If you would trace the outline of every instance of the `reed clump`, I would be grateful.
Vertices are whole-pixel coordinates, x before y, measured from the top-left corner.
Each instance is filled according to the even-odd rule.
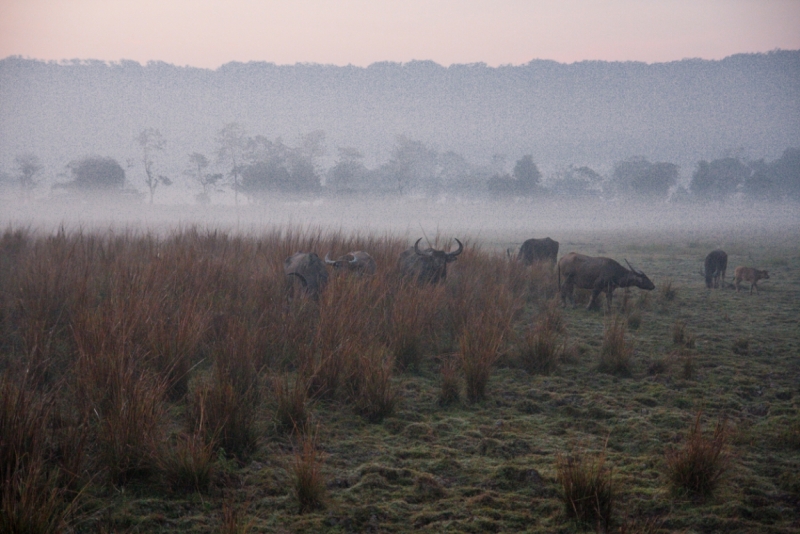
[[[705,500],[714,494],[724,476],[729,469],[731,457],[727,447],[729,432],[724,419],[717,422],[710,436],[704,434],[701,424],[701,412],[698,412],[681,447],[668,449],[665,454],[667,474],[673,489],[679,492],[685,492],[694,498]]]

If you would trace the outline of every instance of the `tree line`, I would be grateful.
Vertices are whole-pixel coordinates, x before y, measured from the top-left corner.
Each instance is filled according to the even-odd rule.
[[[257,203],[277,194],[319,194],[352,195],[360,194],[485,195],[496,197],[635,198],[659,201],[726,201],[738,195],[755,200],[800,200],[800,148],[787,148],[776,161],[747,161],[735,156],[698,162],[687,187],[679,184],[679,166],[668,162],[652,162],[640,156],[614,163],[609,175],[604,176],[590,167],[571,165],[554,173],[545,181],[531,154],[524,155],[514,163],[512,172],[506,172],[506,157],[496,154],[489,163],[474,165],[454,151],[439,152],[433,147],[405,136],[398,136],[388,160],[370,169],[364,164],[364,154],[354,147],[337,147],[337,158],[330,168],[323,169],[320,162],[325,153],[325,132],[315,131],[304,135],[293,145],[286,144],[280,137],[272,140],[262,135],[250,136],[239,123],[228,123],[216,133],[214,152],[210,156],[200,152],[187,153],[183,174],[195,190],[194,201],[203,204],[212,203],[215,194],[232,191],[237,206],[242,195],[248,202]],[[134,138],[141,157],[140,176],[147,189],[145,195],[125,186],[129,181],[121,164],[113,158],[93,155],[70,161],[65,168],[71,180],[52,186],[76,193],[125,193],[147,197],[152,205],[158,188],[172,185],[174,180],[158,171],[166,166],[162,160],[167,141],[158,129],[147,128]],[[13,171],[0,177],[7,184],[16,183],[23,198],[31,198],[44,168],[36,154],[26,153],[15,157]],[[129,160],[128,167],[137,166]]]

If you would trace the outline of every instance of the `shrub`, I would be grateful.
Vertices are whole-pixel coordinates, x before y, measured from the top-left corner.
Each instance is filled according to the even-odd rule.
[[[292,475],[292,488],[294,496],[298,504],[298,510],[300,514],[324,507],[325,491],[325,483],[321,472],[322,462],[322,457],[316,447],[316,435],[308,434],[303,437],[301,449],[296,453],[290,470]]]
[[[678,449],[669,448],[666,452],[666,467],[669,479],[674,489],[680,491],[684,491],[696,498],[704,499],[712,495],[718,486],[721,479],[729,468],[730,458],[726,445],[728,434],[725,419],[718,421],[711,437],[704,436],[701,427],[701,414],[699,411],[682,447]]]
[[[458,360],[453,357],[447,357],[442,360],[440,368],[440,373],[441,387],[439,395],[439,404],[444,406],[456,403],[460,400],[460,389],[458,371]]]
[[[272,381],[275,406],[273,417],[273,422],[276,429],[281,432],[305,432],[310,416],[309,410],[308,387],[303,373],[296,373],[293,385],[287,374],[280,378],[275,377]]]
[[[214,468],[216,442],[212,440],[207,443],[201,429],[190,434],[183,433],[179,435],[160,451],[158,458],[158,466],[164,477],[167,484],[173,491],[184,492],[190,492],[194,491],[207,492],[211,484]]]
[[[360,353],[349,373],[348,382],[348,398],[353,402],[355,411],[371,422],[380,422],[385,417],[393,413],[399,399],[397,389],[393,383],[392,379],[394,363],[392,357],[386,354],[386,350],[378,346],[373,346]]]
[[[615,315],[611,321],[606,324],[604,331],[604,336],[600,353],[600,360],[598,369],[603,372],[620,376],[630,376],[631,374],[633,347],[625,340],[625,324],[620,315]]]
[[[561,487],[560,497],[564,505],[567,516],[581,524],[607,532],[612,524],[616,497],[616,485],[612,476],[612,470],[605,466],[606,457],[604,452],[592,457],[580,453],[567,457],[560,455],[556,457],[557,479]]]
[[[526,330],[520,344],[518,357],[523,369],[532,374],[538,374],[549,375],[557,369],[561,359],[562,351],[558,333],[544,321],[539,324]]]
[[[474,322],[465,327],[459,338],[459,355],[466,382],[466,395],[469,402],[474,403],[483,400],[486,395],[486,390],[493,366],[499,355],[499,350],[502,343],[505,330],[503,326],[486,320],[486,315],[482,314]]]

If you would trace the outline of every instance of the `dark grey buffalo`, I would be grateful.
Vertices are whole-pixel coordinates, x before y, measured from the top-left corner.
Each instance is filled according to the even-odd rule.
[[[573,293],[574,287],[593,290],[587,310],[597,307],[597,297],[602,292],[606,292],[608,306],[610,310],[614,289],[634,286],[646,290],[652,290],[656,287],[651,280],[642,272],[635,269],[626,261],[631,269],[626,269],[613,259],[602,257],[592,257],[572,252],[561,258],[558,262],[558,271],[559,289],[565,306],[567,298],[574,303]]]
[[[558,242],[548,237],[544,238],[538,239],[533,238],[526,240],[521,246],[517,255],[517,260],[527,265],[531,265],[536,262],[549,261],[556,264],[559,247]],[[511,257],[511,249],[507,251]]]
[[[360,275],[375,275],[377,266],[375,260],[367,252],[361,251],[354,251],[339,257],[335,260],[330,260],[329,255],[326,254],[325,263],[331,266],[336,270],[341,270],[351,272]]]
[[[454,240],[459,244],[457,250],[450,252],[446,252],[429,248],[422,250],[418,249],[421,238],[415,242],[414,246],[402,252],[399,257],[398,266],[402,274],[406,276],[413,276],[421,283],[437,283],[446,279],[447,269],[447,264],[456,260],[458,255],[462,253],[463,249],[463,244],[457,239]]]
[[[707,288],[717,288],[724,287],[728,256],[724,251],[718,249],[712,251],[705,257],[704,264],[704,271],[705,283]]]
[[[298,252],[285,259],[284,264],[284,269],[287,276],[293,276],[299,279],[304,289],[305,293],[316,298],[326,285],[328,280],[328,275],[325,264],[316,253],[310,252]]]

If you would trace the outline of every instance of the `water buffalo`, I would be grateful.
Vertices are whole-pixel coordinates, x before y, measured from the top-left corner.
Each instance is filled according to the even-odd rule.
[[[339,257],[335,261],[330,259],[326,253],[325,263],[332,266],[336,270],[345,270],[360,275],[374,275],[376,271],[376,262],[367,252],[361,251],[354,251]]]
[[[558,262],[558,272],[559,288],[564,306],[568,297],[574,303],[573,293],[574,287],[593,290],[587,309],[591,309],[597,306],[597,297],[602,292],[606,292],[608,306],[610,310],[614,289],[634,286],[646,290],[652,290],[656,287],[651,280],[642,272],[635,269],[626,261],[630,269],[626,269],[613,259],[602,257],[592,257],[572,252],[561,258]]]
[[[300,280],[305,293],[316,298],[324,288],[328,280],[328,274],[325,265],[315,252],[298,252],[285,259],[284,264],[284,271],[287,276],[295,276]]]
[[[558,242],[548,237],[540,239],[529,239],[524,242],[520,248],[516,259],[521,262],[527,265],[531,265],[536,262],[549,261],[556,264],[559,247]],[[510,258],[512,252],[509,248],[507,252]]]
[[[717,288],[724,287],[725,281],[725,277],[728,255],[723,251],[718,249],[712,251],[705,257],[704,264],[704,271],[705,283],[707,288]]]
[[[457,239],[454,240],[459,244],[457,250],[453,252],[446,252],[429,248],[422,250],[419,249],[419,244],[422,238],[419,238],[412,247],[402,252],[399,257],[398,266],[402,274],[406,276],[413,276],[421,283],[437,283],[446,279],[447,264],[456,260],[458,255],[462,253],[463,249],[463,244]]]
[[[742,280],[751,282],[750,293],[752,294],[754,287],[757,294],[758,292],[757,281],[764,279],[769,279],[769,274],[767,270],[758,270],[754,268],[741,266],[737,266],[734,271],[734,285],[737,292],[740,290],[740,283]]]

